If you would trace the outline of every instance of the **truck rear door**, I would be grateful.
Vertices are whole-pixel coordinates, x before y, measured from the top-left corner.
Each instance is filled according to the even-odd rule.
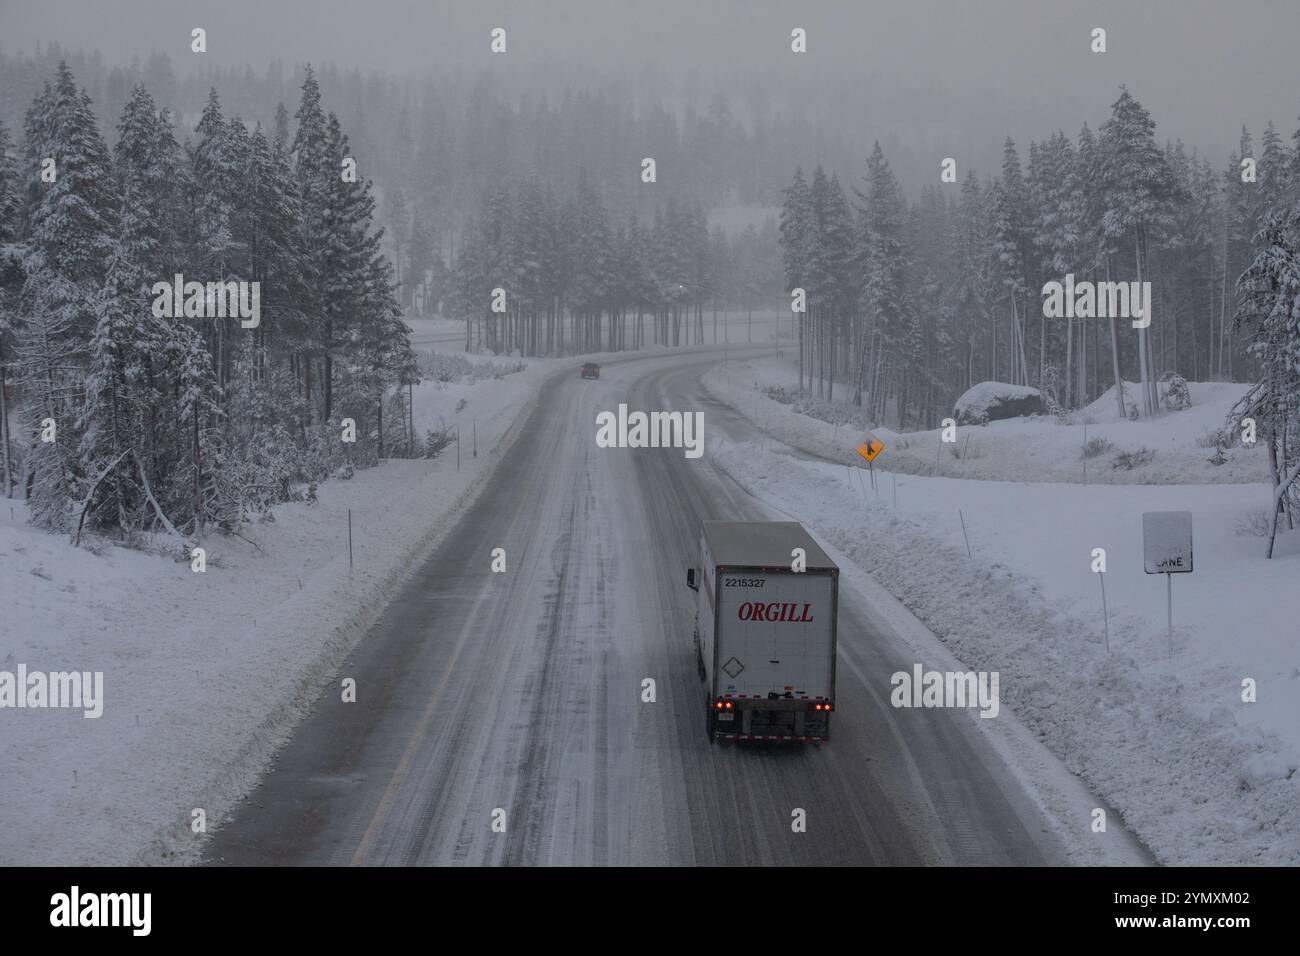
[[[832,698],[834,602],[834,580],[829,574],[762,571],[735,571],[723,569],[718,572],[720,600],[717,685],[720,693],[740,696]]]

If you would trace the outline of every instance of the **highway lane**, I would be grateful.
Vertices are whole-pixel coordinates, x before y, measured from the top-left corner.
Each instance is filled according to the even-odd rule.
[[[707,445],[756,437],[746,421],[705,394],[698,378],[718,356],[671,355],[606,365],[600,381],[581,381],[575,371],[548,381],[525,429],[480,496],[381,616],[338,675],[357,678],[358,702],[344,704],[333,681],[277,758],[273,770],[208,847],[209,862],[251,864],[1040,864],[1066,861],[1049,823],[964,712],[893,709],[888,702],[890,674],[915,662],[872,626],[872,610],[847,588],[842,600],[837,714],[828,746],[709,745],[704,736],[704,689],[696,674],[691,638],[694,594],[684,584],[703,518],[779,518],[703,458],[689,461],[680,449],[600,449],[594,443],[596,413],[625,402],[634,410],[703,410]],[[491,573],[492,549],[505,548],[507,571]],[[640,700],[644,678],[655,680],[656,703]],[[791,813],[806,811],[807,831],[791,832]]]

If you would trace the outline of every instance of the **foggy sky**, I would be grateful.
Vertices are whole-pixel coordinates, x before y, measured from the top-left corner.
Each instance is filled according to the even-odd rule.
[[[767,74],[766,87],[780,90],[787,81],[857,76],[868,99],[872,82],[926,91],[925,102],[949,102],[968,122],[1004,128],[961,130],[974,141],[1008,134],[1041,139],[1059,125],[1072,135],[1083,120],[1099,123],[1123,82],[1155,115],[1158,139],[1179,137],[1219,158],[1232,147],[1243,122],[1257,138],[1267,118],[1289,139],[1300,110],[1300,0],[1128,0],[1124,3],[1071,0],[803,0],[642,0],[148,0],[0,0],[0,45],[10,54],[53,41],[70,48],[99,49],[111,66],[164,49],[179,73],[195,67],[202,58],[189,50],[189,30],[198,25],[208,30],[207,66],[249,63],[260,71],[270,60],[323,62],[407,74],[454,69],[508,71],[554,64],[634,74],[648,64],[684,83],[694,69],[706,95],[719,85],[728,96],[743,97],[746,77]],[[488,51],[489,30],[498,25],[508,30],[509,52],[500,57]],[[1089,53],[1089,32],[1096,25],[1108,29],[1109,53]],[[796,57],[788,47],[793,26],[807,29],[809,53]],[[863,125],[869,118],[844,116],[845,125]],[[931,125],[918,107],[915,125]]]

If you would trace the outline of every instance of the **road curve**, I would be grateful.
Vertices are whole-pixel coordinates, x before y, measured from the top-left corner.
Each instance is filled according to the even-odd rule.
[[[517,865],[610,864],[1054,864],[1066,861],[1050,825],[964,712],[892,709],[888,675],[915,662],[870,628],[859,595],[843,595],[834,739],[825,747],[710,745],[704,737],[704,698],[691,647],[692,594],[683,584],[702,518],[779,518],[712,466],[710,455],[689,461],[680,449],[599,449],[594,442],[596,413],[627,402],[631,409],[704,411],[708,444],[754,438],[751,425],[704,393],[698,378],[719,357],[676,354],[607,364],[599,381],[580,381],[576,370],[548,380],[519,440],[442,544],[413,574],[339,672],[357,679],[358,702],[343,704],[332,681],[259,786],[209,844],[205,861],[217,864]],[[490,572],[494,548],[506,551],[506,572]],[[657,702],[641,702],[643,679],[654,678]],[[792,811],[806,811],[806,833],[791,832]]]

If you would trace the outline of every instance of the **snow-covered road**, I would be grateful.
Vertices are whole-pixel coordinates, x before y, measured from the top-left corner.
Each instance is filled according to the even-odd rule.
[[[548,380],[522,434],[475,503],[404,585],[279,755],[272,770],[208,847],[207,859],[224,863],[383,864],[1042,864],[1139,860],[1123,829],[1087,834],[1089,799],[1040,746],[1013,728],[1000,738],[966,710],[896,710],[889,705],[890,673],[911,668],[917,651],[898,635],[899,616],[866,580],[847,579],[840,619],[839,705],[831,744],[819,748],[710,746],[703,733],[704,690],[696,675],[690,636],[693,600],[683,581],[703,518],[780,518],[704,458],[689,460],[680,449],[601,449],[594,442],[596,412],[618,408],[704,410],[707,446],[757,439],[752,426],[704,392],[698,378],[718,357],[659,356],[608,362],[599,381],[582,381],[571,371]],[[356,703],[341,702],[340,680],[356,679]],[[807,832],[791,832],[792,810],[806,810]],[[505,549],[506,572],[490,571],[495,548]],[[643,679],[655,680],[656,702],[642,702]]]

